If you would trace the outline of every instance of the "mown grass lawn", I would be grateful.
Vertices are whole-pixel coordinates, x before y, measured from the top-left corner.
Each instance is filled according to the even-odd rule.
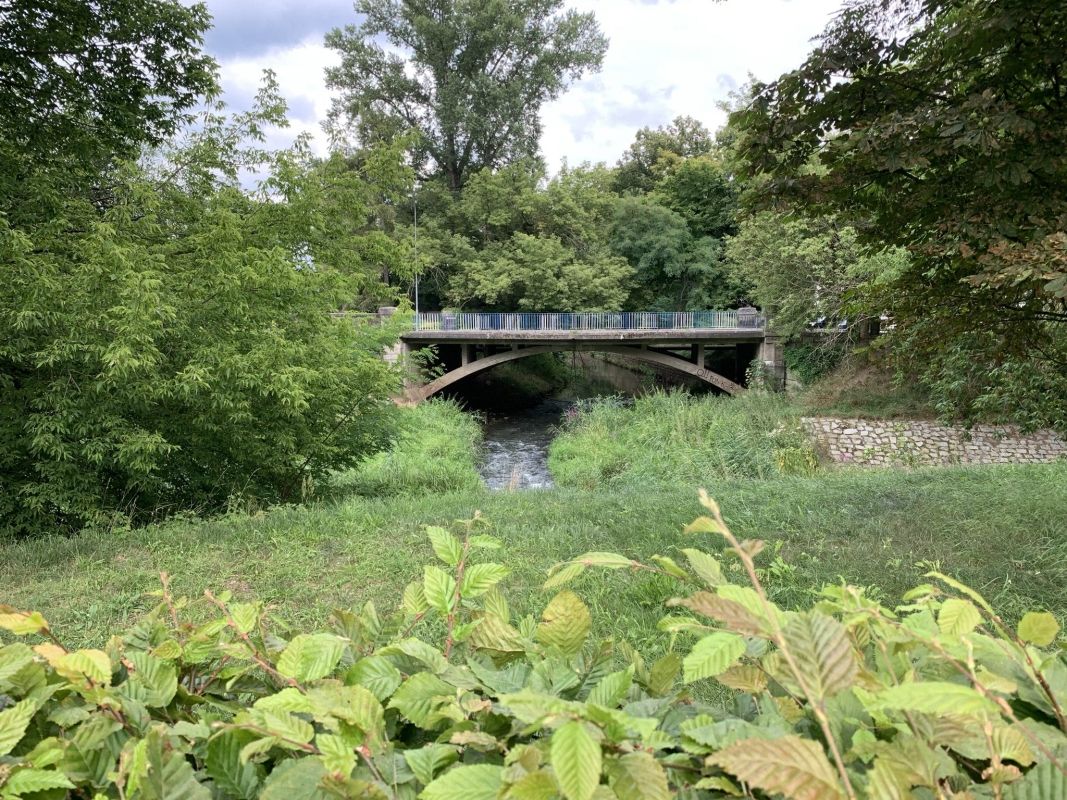
[[[99,643],[152,607],[160,570],[171,574],[178,594],[198,595],[205,589],[230,590],[239,598],[257,597],[274,605],[281,617],[303,624],[324,621],[332,608],[358,606],[368,599],[391,608],[406,583],[421,576],[421,566],[433,558],[423,532],[425,524],[447,524],[481,510],[507,548],[495,557],[514,569],[506,584],[515,611],[539,612],[550,596],[539,587],[549,566],[589,550],[613,550],[638,558],[694,545],[680,528],[700,513],[693,485],[649,489],[491,493],[483,491],[376,499],[355,498],[340,503],[204,521],[178,521],[126,533],[89,532],[75,537],[0,543],[0,602],[42,611],[62,638],[72,644]],[[823,583],[843,580],[871,587],[891,603],[933,568],[950,572],[982,592],[1010,619],[1031,608],[1045,608],[1067,619],[1067,469],[1067,465],[952,468],[911,471],[843,471],[806,478],[717,481],[707,487],[738,534],[769,542],[761,561],[776,599],[789,606]],[[673,586],[658,576],[590,572],[574,585],[593,609],[598,634],[638,641],[648,653],[664,643],[655,626]],[[706,539],[705,547],[718,550],[718,541]]]

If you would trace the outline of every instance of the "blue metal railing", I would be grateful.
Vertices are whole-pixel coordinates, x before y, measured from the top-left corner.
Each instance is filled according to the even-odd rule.
[[[414,320],[414,331],[575,331],[706,330],[737,329],[762,330],[765,326],[765,318],[755,309],[744,308],[739,310],[679,312],[571,312],[549,313],[444,312],[418,313]]]

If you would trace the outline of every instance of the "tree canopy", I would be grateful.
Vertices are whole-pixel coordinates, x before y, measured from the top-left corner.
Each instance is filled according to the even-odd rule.
[[[25,172],[25,161],[60,163],[67,169],[78,163],[95,163],[126,155],[143,143],[158,145],[174,133],[187,111],[215,86],[213,60],[201,52],[202,37],[211,21],[203,3],[187,5],[175,0],[52,0],[46,3],[4,3],[0,19],[0,173],[4,191]]]
[[[894,322],[897,340],[910,363],[928,360],[931,384],[945,388],[944,372],[954,373],[951,405],[958,412],[1012,408],[1011,394],[1025,385],[1052,398],[1067,397],[1067,115],[1067,72],[1060,54],[1067,51],[1067,7],[1054,0],[865,0],[845,6],[803,66],[767,86],[757,86],[751,103],[732,117],[740,133],[738,148],[752,181],[751,197],[759,206],[804,208],[805,213],[838,215],[874,247],[893,245],[908,248],[912,266],[880,296]],[[1065,407],[1050,398],[1042,422],[1063,421]],[[965,377],[952,366],[973,365]]]
[[[341,54],[341,64],[327,71],[327,84],[339,92],[334,107],[335,120],[351,123],[363,145],[411,128],[422,134],[413,151],[421,178],[441,176],[453,191],[460,190],[473,173],[538,155],[541,129],[540,110],[544,102],[556,98],[571,81],[599,68],[608,44],[592,14],[563,9],[564,0],[460,0],[456,3],[428,0],[358,0],[355,11],[366,16],[361,24],[335,29],[326,37],[327,45]]]

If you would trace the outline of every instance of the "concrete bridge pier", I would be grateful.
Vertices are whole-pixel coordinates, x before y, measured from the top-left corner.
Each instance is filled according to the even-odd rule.
[[[786,366],[784,358],[784,343],[782,337],[773,334],[767,333],[760,345],[759,358],[763,363],[772,389],[779,391],[784,390],[786,379]]]

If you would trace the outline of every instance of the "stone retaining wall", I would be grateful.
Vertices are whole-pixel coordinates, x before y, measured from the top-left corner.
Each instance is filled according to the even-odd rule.
[[[1052,431],[1043,430],[1025,436],[1012,426],[978,425],[968,431],[960,426],[948,426],[924,420],[873,420],[818,417],[802,419],[802,423],[818,444],[834,461],[863,465],[889,465],[912,466],[958,464],[1027,463],[1044,463],[1067,457],[1067,440]]]

